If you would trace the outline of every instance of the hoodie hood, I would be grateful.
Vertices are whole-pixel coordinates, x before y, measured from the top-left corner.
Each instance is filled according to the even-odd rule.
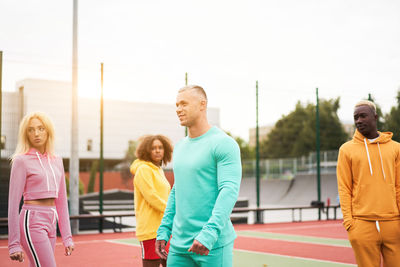
[[[379,132],[378,130],[379,137],[371,143],[382,143],[380,144],[386,143],[392,140],[393,133],[391,132]],[[364,136],[356,129],[356,130],[353,136],[353,141],[360,143],[364,143],[364,139],[365,139],[368,141],[370,141]]]
[[[379,136],[372,142],[369,142],[368,138],[364,137],[358,130],[356,130],[353,139],[356,143],[363,143],[365,147],[366,155],[368,160],[371,177],[373,174],[371,159],[370,152],[369,153],[368,145],[377,145],[380,159],[381,170],[384,178],[386,181],[386,176],[382,158],[382,152],[381,154],[380,144],[384,144],[387,143],[392,140],[393,133],[389,132],[380,132],[378,131]]]
[[[32,155],[36,157],[37,157],[37,153],[38,154],[40,155],[38,156],[45,157],[49,154],[46,152],[43,153],[43,154],[38,150],[37,149],[32,147],[33,148],[30,148],[28,152],[25,154],[30,155]]]
[[[58,193],[58,187],[54,170],[50,160],[50,157],[47,152],[41,154],[41,152],[35,148],[30,148],[26,155],[29,155],[37,159],[46,177],[47,185],[47,190],[50,191],[50,177],[52,177],[53,182],[56,189],[57,195]],[[46,160],[50,170],[47,170],[45,164]]]
[[[139,168],[140,167],[143,165],[146,165],[152,169],[157,171],[160,169],[156,165],[151,162],[138,159],[136,159],[132,164],[130,167],[130,170],[133,175],[135,175],[135,174]]]

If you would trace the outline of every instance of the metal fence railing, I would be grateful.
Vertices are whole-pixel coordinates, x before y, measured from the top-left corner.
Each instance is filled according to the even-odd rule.
[[[291,158],[269,159],[260,160],[260,177],[263,179],[292,179],[297,173],[307,173],[311,174],[316,172],[317,165],[316,152],[311,152],[308,156],[304,156],[297,158]],[[336,171],[338,152],[336,149],[333,151],[320,151],[320,163],[321,173],[331,173]],[[244,178],[256,176],[256,160],[248,160],[243,162],[243,176]]]

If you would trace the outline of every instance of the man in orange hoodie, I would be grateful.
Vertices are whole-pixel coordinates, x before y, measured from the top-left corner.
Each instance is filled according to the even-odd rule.
[[[341,208],[343,214],[344,226],[348,232],[349,239],[354,251],[358,267],[380,267],[382,254],[384,267],[400,267],[400,214],[399,210],[400,202],[400,144],[391,139],[393,134],[389,132],[378,132],[377,127],[377,117],[375,104],[364,100],[356,104],[354,111],[354,119],[356,130],[352,140],[347,142],[340,147],[337,168],[337,177]]]

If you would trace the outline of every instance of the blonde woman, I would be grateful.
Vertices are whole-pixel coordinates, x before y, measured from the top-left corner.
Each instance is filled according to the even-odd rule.
[[[159,265],[166,266],[166,261],[161,259],[155,252],[155,245],[157,230],[161,222],[167,202],[171,187],[165,176],[161,166],[171,161],[172,155],[172,147],[169,139],[161,135],[152,135],[143,137],[137,148],[136,153],[138,159],[134,161],[130,168],[131,172],[134,176],[134,195],[136,222],[136,235],[140,242],[142,249],[142,262],[144,267],[159,267]]]
[[[10,178],[8,216],[9,254],[11,259],[22,262],[26,256],[29,260],[29,266],[42,266],[51,267],[56,266],[54,254],[56,236],[57,220],[61,233],[66,255],[70,255],[74,248],[71,234],[68,209],[64,170],[62,159],[54,154],[54,128],[52,122],[46,114],[39,112],[34,112],[25,116],[20,123],[17,147],[12,157],[12,165]],[[24,200],[21,212],[19,214],[19,204],[23,194]]]

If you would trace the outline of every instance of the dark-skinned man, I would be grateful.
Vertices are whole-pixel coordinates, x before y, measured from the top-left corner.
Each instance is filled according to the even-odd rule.
[[[354,110],[354,119],[356,130],[352,140],[345,143],[340,147],[337,168],[337,179],[344,226],[347,230],[349,239],[355,254],[356,260],[359,267],[380,267],[382,254],[384,267],[400,267],[400,214],[399,210],[400,202],[400,144],[392,140],[392,132],[378,132],[377,127],[377,117],[375,104],[364,99],[356,104]]]

